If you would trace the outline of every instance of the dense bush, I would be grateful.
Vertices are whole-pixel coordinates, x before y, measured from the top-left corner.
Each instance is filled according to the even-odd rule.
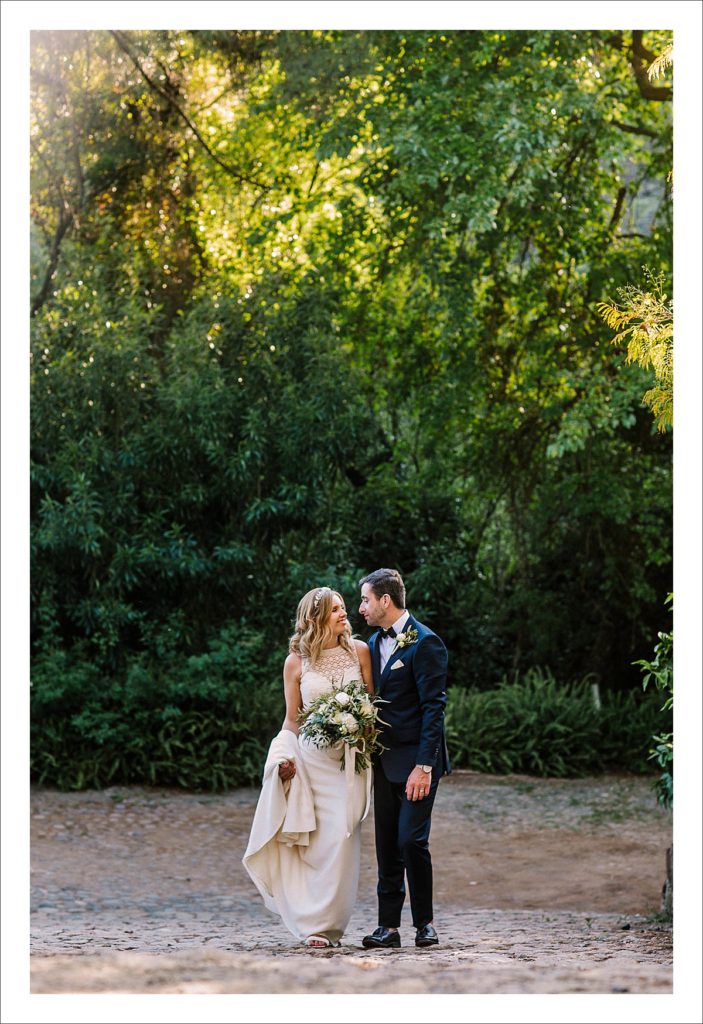
[[[97,672],[68,664],[64,656],[48,658],[37,667],[33,696],[32,779],[67,790],[131,783],[216,791],[259,781],[268,744],[282,722],[284,707],[280,658],[270,656],[255,635],[246,629],[224,631],[204,656],[164,662],[159,669],[134,661],[123,686],[100,678]],[[610,769],[651,772],[647,756],[652,731],[663,726],[658,698],[633,692],[605,694],[598,708],[589,682],[560,686],[550,673],[535,669],[490,691],[450,689],[447,714],[447,738],[454,766],[495,773],[520,773],[547,776],[578,776]]]
[[[656,786],[658,800],[664,807],[673,807],[674,739],[672,729],[674,691],[673,668],[673,631],[660,631],[654,649],[653,660],[641,659],[637,662],[643,674],[642,685],[645,692],[652,684],[652,689],[658,693],[663,701],[660,711],[660,717],[656,724],[656,735],[653,730],[652,741],[654,746],[650,747],[649,759],[661,770]],[[673,612],[673,593],[669,593],[665,603]]]
[[[454,689],[450,691],[446,719],[448,746],[455,766],[493,773],[519,773],[549,776],[580,776],[607,769],[649,772],[648,748],[654,722],[659,722],[659,703],[634,692],[606,694],[596,702],[590,680],[565,685],[557,683],[550,672],[534,669],[514,681],[505,680],[496,689],[485,691]]]
[[[184,658],[171,654],[161,661],[133,658],[123,679],[106,677],[82,662],[73,665],[63,652],[36,659],[32,692],[32,777],[36,782],[66,789],[99,788],[108,784],[129,783],[168,785],[215,791],[259,779],[266,747],[283,719],[281,659],[271,655],[260,635],[243,626],[224,628],[203,655]]]

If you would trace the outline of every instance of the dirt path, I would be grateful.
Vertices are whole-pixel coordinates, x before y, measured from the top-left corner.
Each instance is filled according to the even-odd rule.
[[[442,943],[438,950],[415,950],[408,912],[404,911],[401,951],[367,952],[360,947],[360,937],[375,925],[375,866],[372,822],[365,822],[359,902],[340,951],[303,950],[263,905],[241,864],[257,796],[255,788],[214,796],[131,787],[72,794],[38,791],[32,793],[32,992],[230,993],[339,992],[435,993],[672,992],[671,929],[656,921],[672,819],[655,804],[649,779],[614,776],[573,781],[457,772],[441,782],[435,807],[431,843],[435,868],[435,919]]]

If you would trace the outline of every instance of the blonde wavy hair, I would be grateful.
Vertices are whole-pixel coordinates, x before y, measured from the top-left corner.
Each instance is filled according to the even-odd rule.
[[[335,637],[327,623],[336,597],[344,605],[344,600],[340,594],[328,587],[324,586],[308,591],[298,603],[296,615],[295,630],[289,641],[289,651],[309,660],[314,665],[317,661],[323,648]],[[344,632],[339,636],[338,644],[350,654],[354,653],[351,628],[347,620]]]

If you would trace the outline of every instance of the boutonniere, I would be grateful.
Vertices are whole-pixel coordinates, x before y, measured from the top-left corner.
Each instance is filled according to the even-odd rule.
[[[418,640],[418,631],[412,626],[403,632],[397,634],[395,640],[395,646],[394,650],[399,648],[403,648],[412,644]]]

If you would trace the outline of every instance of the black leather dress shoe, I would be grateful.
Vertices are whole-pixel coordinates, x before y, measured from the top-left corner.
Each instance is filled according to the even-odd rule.
[[[380,925],[372,934],[365,936],[362,940],[362,944],[364,948],[399,948],[401,945],[400,936],[398,931],[392,931]]]
[[[431,924],[428,924],[417,930],[415,940],[415,945],[419,947],[423,947],[435,945],[439,943],[437,932]]]

